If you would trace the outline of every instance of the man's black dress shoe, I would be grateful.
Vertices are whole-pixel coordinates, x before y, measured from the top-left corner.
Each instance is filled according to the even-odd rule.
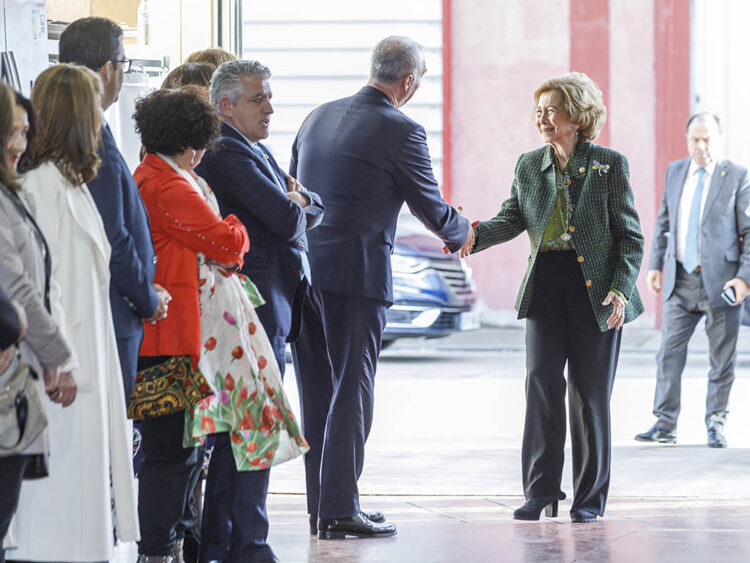
[[[377,538],[388,537],[396,535],[396,526],[392,524],[376,523],[370,520],[365,513],[361,513],[349,518],[329,519],[320,519],[318,523],[318,539],[343,539],[347,536],[352,536],[362,538]]]
[[[513,518],[517,520],[525,520],[534,521],[539,520],[543,509],[546,517],[557,517],[558,513],[558,501],[566,498],[565,492],[560,491],[557,495],[542,497],[530,498],[520,507],[514,511]]]
[[[707,441],[707,445],[712,448],[727,448],[727,442],[725,438],[722,430],[716,427],[708,429]]]
[[[366,512],[364,513],[370,521],[377,523],[385,522],[386,519],[383,513],[379,511],[373,511],[371,512]],[[310,534],[315,536],[318,532],[318,518],[314,515],[309,515]]]
[[[665,444],[676,444],[676,431],[667,431],[660,428],[656,424],[646,432],[635,435],[635,440],[645,442],[655,442]]]
[[[572,523],[591,523],[595,522],[597,517],[596,513],[586,510],[579,509],[571,511],[571,517]]]

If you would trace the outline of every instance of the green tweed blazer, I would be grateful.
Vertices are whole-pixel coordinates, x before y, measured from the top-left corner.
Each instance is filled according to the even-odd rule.
[[[636,318],[644,309],[636,284],[644,252],[644,242],[629,180],[629,167],[627,159],[616,151],[587,142],[580,141],[572,156],[570,195],[574,207],[570,220],[570,234],[583,274],[593,311],[602,332],[607,330],[606,321],[612,310],[611,306],[603,307],[601,303],[612,288],[620,291],[628,300],[625,312],[625,323]],[[494,218],[481,222],[476,228],[476,242],[472,254],[512,239],[527,230],[530,241],[531,256],[515,304],[519,320],[526,317],[533,298],[533,276],[538,250],[555,202],[556,190],[553,146],[546,146],[521,155],[517,163],[510,195]]]

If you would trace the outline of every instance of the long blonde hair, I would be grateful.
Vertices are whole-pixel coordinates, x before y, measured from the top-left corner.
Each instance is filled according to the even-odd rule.
[[[37,116],[37,133],[29,148],[31,167],[35,168],[47,161],[53,162],[67,179],[76,186],[91,181],[96,175],[100,162],[97,151],[101,133],[101,81],[97,74],[85,67],[72,64],[60,64],[43,71],[38,77],[31,92],[31,100]]]

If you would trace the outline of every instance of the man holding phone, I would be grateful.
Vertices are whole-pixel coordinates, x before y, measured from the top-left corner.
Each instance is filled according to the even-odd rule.
[[[705,317],[709,346],[710,365],[706,407],[707,445],[716,448],[727,447],[724,428],[728,412],[728,400],[734,377],[737,341],[742,313],[741,305],[750,290],[750,177],[746,168],[721,157],[721,124],[718,117],[709,113],[699,113],[689,118],[687,126],[687,146],[690,157],[670,163],[667,168],[664,192],[658,214],[650,258],[647,285],[653,294],[661,292],[664,300],[661,343],[657,358],[657,378],[653,413],[658,419],[651,429],[634,437],[641,442],[676,443],[676,429],[680,408],[681,375],[686,362],[688,342],[701,318]]]

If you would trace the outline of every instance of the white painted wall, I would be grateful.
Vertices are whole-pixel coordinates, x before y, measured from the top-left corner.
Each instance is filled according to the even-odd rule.
[[[749,52],[747,23],[750,19],[750,3],[746,0],[692,0],[691,29],[691,111],[713,111],[721,117],[724,125],[726,154],[729,158],[746,166],[750,164],[750,113],[747,108],[750,92],[750,73],[748,69],[748,56]]]
[[[244,31],[243,42],[244,58],[258,60],[269,66],[273,74],[271,81],[275,113],[271,119],[271,132],[267,143],[283,168],[287,168],[295,135],[305,116],[320,103],[355,94],[367,82],[371,50],[378,41],[389,35],[407,35],[424,46],[428,71],[419,90],[403,111],[425,127],[436,178],[442,180],[442,0],[382,0],[376,3],[366,3],[337,0],[314,2],[307,0],[287,0],[275,2],[243,0]]]

